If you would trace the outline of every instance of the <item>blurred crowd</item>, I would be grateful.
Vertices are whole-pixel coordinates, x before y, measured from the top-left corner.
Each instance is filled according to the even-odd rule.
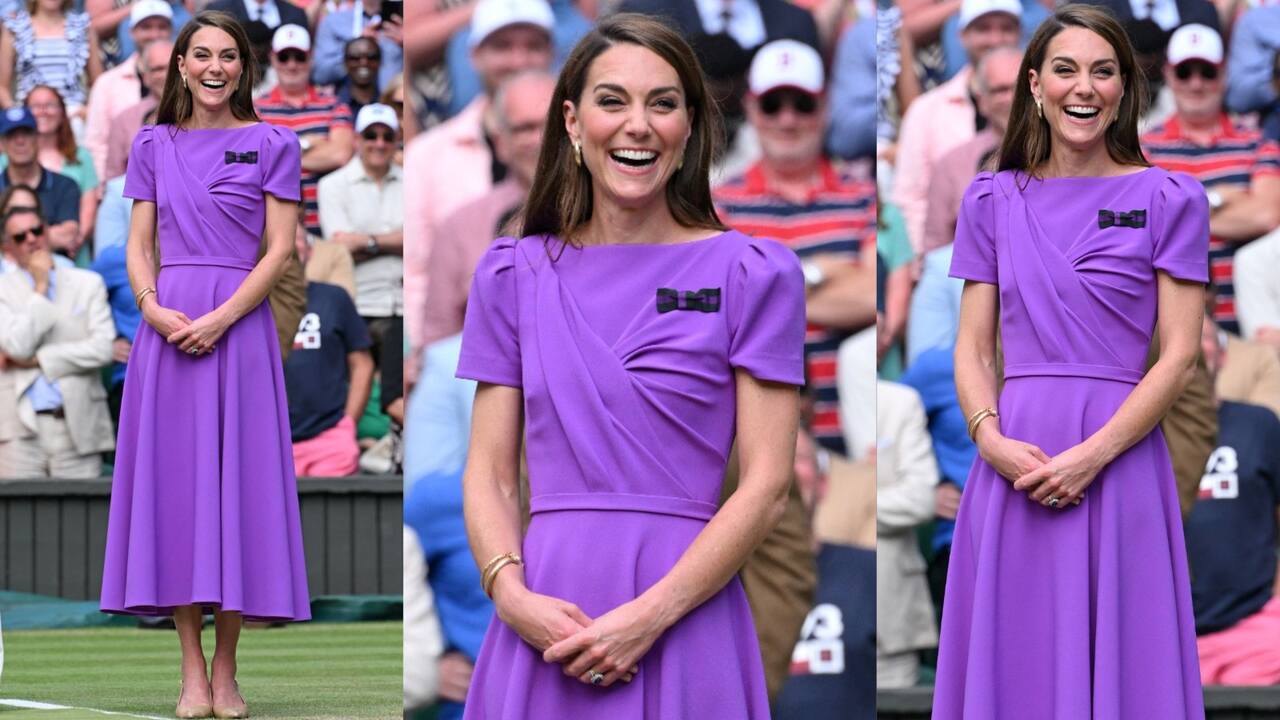
[[[786,516],[741,571],[756,623],[776,718],[849,717],[847,708],[873,709],[875,555],[874,484],[875,245],[877,213],[873,176],[875,145],[875,8],[858,0],[511,0],[448,0],[409,7],[405,51],[409,106],[405,109],[421,129],[404,151],[407,181],[405,283],[410,396],[406,440],[405,706],[423,717],[460,718],[472,668],[494,608],[482,591],[463,525],[461,475],[466,460],[474,382],[455,379],[467,296],[477,262],[496,237],[517,234],[521,207],[534,178],[544,125],[559,121],[560,108],[550,107],[560,62],[594,22],[613,13],[636,12],[662,17],[690,40],[723,110],[727,143],[712,172],[712,192],[722,222],[747,234],[777,239],[797,252],[805,272],[807,313],[805,415],[796,455],[795,487]],[[737,487],[736,463],[731,457],[723,494]]]
[[[5,0],[0,5],[0,212],[4,224],[0,268],[0,478],[88,478],[109,474],[126,365],[141,319],[128,278],[125,257],[132,201],[123,194],[132,139],[141,126],[152,123],[167,82],[181,92],[171,56],[176,34],[195,12],[224,10],[244,25],[258,69],[252,95],[260,118],[296,131],[301,145],[302,194],[294,257],[284,278],[269,296],[283,357],[297,475],[324,476],[399,472],[403,418],[403,144],[415,125],[403,125],[403,3],[363,0]]]
[[[1148,85],[1148,98],[1139,128],[1142,149],[1151,164],[1192,176],[1204,186],[1210,210],[1209,284],[1198,375],[1160,426],[1170,446],[1184,517],[1204,684],[1267,685],[1280,683],[1280,578],[1277,574],[1277,524],[1280,512],[1280,222],[1280,5],[1264,0],[1088,0],[1110,9],[1126,28]],[[880,688],[929,684],[956,513],[977,449],[969,439],[954,387],[953,355],[963,281],[948,277],[957,215],[963,193],[975,174],[994,167],[1009,118],[1025,42],[1056,5],[1049,0],[904,0],[880,6],[875,39],[881,58],[877,88],[877,179],[882,207],[877,249],[885,282],[878,341],[879,561],[877,672]]]

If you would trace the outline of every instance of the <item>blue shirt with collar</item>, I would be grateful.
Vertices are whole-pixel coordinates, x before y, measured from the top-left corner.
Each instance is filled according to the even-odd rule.
[[[316,85],[332,85],[343,81],[347,74],[344,62],[346,43],[355,37],[355,12],[364,10],[358,2],[356,7],[327,14],[317,29],[313,49],[313,60],[312,79]],[[380,35],[377,40],[381,55],[378,79],[378,88],[386,88],[403,70],[403,48]],[[375,17],[365,14],[361,23],[362,27]]]

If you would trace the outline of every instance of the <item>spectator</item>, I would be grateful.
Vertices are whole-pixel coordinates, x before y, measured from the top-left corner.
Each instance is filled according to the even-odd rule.
[[[33,0],[14,15],[2,19],[4,30],[0,36],[0,107],[7,108],[24,102],[28,93],[37,85],[50,85],[64,98],[70,114],[83,126],[88,84],[94,83],[103,70],[96,35],[90,31],[89,16],[81,12],[71,12],[72,0]],[[16,86],[16,94],[10,91]]]
[[[139,101],[116,114],[111,121],[107,141],[107,149],[103,173],[100,177],[104,182],[123,175],[125,171],[125,163],[134,137],[157,107],[167,77],[169,56],[172,52],[173,44],[168,39],[149,42],[139,55],[138,66],[146,93]]]
[[[303,28],[310,27],[305,11],[287,0],[213,0],[205,9],[226,12],[232,15],[243,25],[252,21],[260,22],[273,31],[285,25],[294,25]]]
[[[394,76],[403,73],[403,18],[398,15],[384,18],[379,15],[380,0],[356,0],[352,6],[327,13],[316,29],[316,35],[313,80],[318,85],[337,84],[350,72],[350,68],[344,66],[344,54],[347,43],[353,39],[363,37],[375,41],[380,51],[380,67],[376,80],[379,87],[386,87]]]
[[[1226,102],[1229,109],[1239,113],[1264,111],[1276,104],[1280,93],[1273,84],[1267,81],[1271,78],[1276,55],[1280,52],[1280,5],[1260,3],[1239,16],[1231,36],[1230,59],[1231,73],[1227,80]]]
[[[831,81],[831,118],[827,141],[828,152],[833,156],[848,159],[869,157],[875,152],[877,103],[875,94],[877,90],[876,21],[875,17],[864,17],[845,31],[840,39],[834,62]]]
[[[949,16],[941,29],[941,46],[944,57],[943,77],[947,79],[953,77],[968,61],[968,54],[960,37],[960,13]],[[1020,47],[1024,47],[1040,24],[1052,14],[1056,4],[1055,0],[1020,0],[1022,5]]]
[[[1213,355],[1214,393],[1218,399],[1268,408],[1280,416],[1280,356],[1267,346],[1247,341],[1221,329],[1211,318],[1205,317],[1203,326],[1202,343],[1207,359],[1212,349]]]
[[[1173,91],[1177,111],[1164,125],[1141,137],[1148,160],[1168,170],[1188,173],[1201,182],[1208,192],[1210,209],[1210,273],[1217,297],[1212,317],[1227,331],[1239,333],[1234,301],[1233,256],[1239,247],[1280,226],[1280,146],[1263,140],[1259,131],[1247,129],[1233,122],[1221,108],[1225,89],[1222,40],[1214,30],[1201,24],[1179,27],[1170,40],[1164,78]]]
[[[142,315],[138,308],[128,276],[126,261],[125,246],[123,240],[118,244],[112,245],[96,255],[90,269],[101,277],[104,283],[111,312],[115,333],[115,337],[112,343],[112,365],[109,379],[107,401],[113,423],[117,428],[123,396],[123,388],[126,366]],[[132,199],[126,199],[131,205]]]
[[[274,31],[260,21],[254,20],[244,24],[247,39],[259,70],[254,87],[253,94],[255,102],[269,95],[276,87],[278,83],[278,78],[271,61],[272,55],[272,43]]]
[[[356,122],[358,155],[345,166],[322,179],[319,190],[323,237],[345,246],[355,260],[356,308],[368,323],[375,342],[381,342],[383,336],[403,316],[402,263],[403,229],[403,172],[393,161],[398,120],[393,110],[386,105],[372,104],[363,108]]]
[[[1253,241],[1238,249],[1233,266],[1233,277],[1236,300],[1237,317],[1243,336],[1253,341],[1269,345],[1280,355],[1280,231],[1274,231],[1268,235]]]
[[[352,474],[357,470],[360,451],[356,441],[356,427],[370,396],[374,367],[369,350],[371,343],[367,330],[347,292],[337,286],[308,281],[306,291],[306,308],[293,343],[293,350],[284,366],[296,473],[300,476],[343,476]],[[304,241],[295,244],[299,257],[306,263],[309,248]]]
[[[317,188],[320,177],[350,162],[354,152],[353,116],[347,106],[334,97],[321,95],[310,82],[310,35],[299,25],[287,24],[278,28],[273,35],[271,64],[278,77],[278,85],[268,96],[255,102],[256,109],[264,121],[290,128],[297,134],[302,151],[303,204],[306,208],[306,225],[309,232],[320,234]]]
[[[101,474],[101,453],[114,448],[114,435],[99,372],[112,358],[112,340],[116,335],[102,279],[91,271],[55,266],[47,245],[45,221],[32,209],[14,208],[4,218],[5,251],[15,258],[19,270],[0,275],[0,353],[4,353],[0,381],[0,476],[11,478],[93,478]]]
[[[102,74],[93,85],[89,93],[85,138],[84,144],[91,154],[97,175],[106,179],[106,164],[110,131],[115,119],[122,111],[141,100],[144,90],[151,94],[143,80],[140,65],[140,54],[150,42],[171,40],[173,28],[173,12],[169,4],[163,0],[138,0],[133,3],[130,15],[130,35],[139,51],[129,55],[125,61]],[[158,102],[158,92],[155,97]]]
[[[960,37],[968,56],[968,62],[952,79],[917,98],[904,115],[899,134],[892,199],[906,219],[909,239],[916,254],[922,253],[924,246],[924,224],[934,163],[949,150],[970,139],[988,124],[987,118],[979,114],[972,99],[975,93],[973,70],[979,60],[993,48],[1016,44],[1019,39],[1021,6],[1018,0],[964,0],[960,13]]]
[[[876,665],[877,688],[901,688],[915,686],[920,663],[919,651],[937,646],[938,638],[933,609],[924,574],[925,564],[916,539],[916,528],[932,519],[934,511],[934,492],[938,482],[938,470],[926,426],[926,415],[920,398],[914,390],[905,386],[883,381],[877,384],[876,403],[878,446],[876,461],[877,572],[876,577],[877,599],[876,608],[877,642]]]
[[[380,88],[379,71],[382,56],[378,44],[370,38],[362,36],[348,41],[344,49],[344,60],[346,72],[336,90],[337,97],[349,107],[356,116],[362,107],[379,101],[378,93]]]
[[[1280,512],[1280,420],[1265,408],[1218,399],[1217,413],[1219,424],[1218,444],[1206,465],[1198,497],[1185,524],[1201,673],[1203,684],[1269,685],[1280,684],[1280,597],[1277,593],[1277,517]],[[1223,346],[1216,339],[1216,333],[1206,332],[1202,343],[1210,373],[1221,371]]]
[[[747,119],[759,137],[763,158],[744,175],[727,181],[712,193],[724,223],[747,234],[778,239],[792,248],[802,258],[807,290],[806,313],[811,328],[806,337],[806,378],[815,395],[812,432],[822,446],[845,455],[863,448],[845,448],[840,419],[835,357],[838,346],[849,333],[874,325],[874,185],[840,172],[824,154],[823,145],[827,121],[823,66],[817,52],[800,42],[786,40],[769,43],[756,54],[749,75],[749,92],[745,100]]]
[[[1152,0],[1148,2],[1131,2],[1127,0],[1079,0],[1087,4],[1097,5],[1108,9],[1122,24],[1137,20],[1151,20],[1166,32],[1170,32],[1179,27],[1194,23],[1207,26],[1218,32],[1220,26],[1218,13],[1213,3],[1208,0]]]
[[[35,118],[37,129],[37,160],[42,168],[65,176],[75,183],[80,193],[79,212],[78,218],[79,222],[77,246],[83,249],[85,238],[92,236],[97,208],[97,191],[98,181],[90,155],[84,147],[77,145],[64,104],[56,91],[47,86],[37,86],[28,94],[26,105]],[[0,161],[0,168],[7,167],[7,158]]]
[[[93,29],[98,37],[103,58],[104,69],[113,67],[139,50],[130,33],[130,19],[134,0],[84,0],[83,5],[90,17]],[[171,41],[175,39],[177,30],[190,20],[192,15],[187,6],[189,0],[164,0],[171,8],[173,33],[167,39]]]
[[[803,43],[818,51],[822,50],[816,23],[810,12],[785,0],[745,0],[728,5],[717,3],[682,0],[623,0],[619,10],[625,12],[635,12],[662,17],[687,37],[723,34],[730,36],[744,50],[750,51],[777,40],[788,39]]]
[[[495,152],[499,159],[510,168],[510,175],[488,192],[463,206],[443,222],[433,234],[438,238],[429,269],[428,294],[424,313],[423,345],[427,345],[461,332],[467,295],[476,264],[495,238],[508,234],[507,225],[523,204],[535,171],[546,118],[556,80],[544,71],[530,70],[509,78],[499,86],[494,99],[494,116],[496,121]]]
[[[1266,112],[1263,127],[1263,132],[1266,139],[1275,142],[1280,142],[1280,99],[1273,102],[1271,108]],[[1280,92],[1280,47],[1273,54],[1271,86],[1275,91]]]
[[[447,72],[447,81],[451,94],[445,111],[449,118],[463,111],[477,96],[492,92],[493,86],[487,83],[483,70],[472,58],[479,39],[473,39],[478,27],[483,35],[493,31],[489,23],[513,10],[518,14],[522,12],[513,8],[495,13],[496,4],[490,4],[487,11],[482,12],[478,3],[470,24],[463,26],[449,37],[445,50],[444,64]],[[574,45],[592,26],[590,18],[595,16],[594,3],[577,0],[548,0],[547,5],[551,11],[553,20],[547,29],[550,34],[552,59],[549,68],[558,69]],[[521,52],[536,54],[542,52],[542,44],[537,36],[507,34],[494,37],[495,43],[505,54]]]
[[[952,243],[959,206],[965,190],[975,175],[986,166],[998,149],[1007,127],[1022,55],[1020,50],[1010,45],[991,50],[978,61],[974,75],[975,102],[977,109],[988,121],[987,126],[972,138],[940,156],[930,174],[922,249],[926,253]]]
[[[416,310],[425,304],[426,277],[434,227],[467,202],[477,198],[506,177],[507,168],[489,151],[497,131],[489,111],[490,97],[504,79],[526,69],[548,70],[551,62],[551,33],[555,18],[545,0],[478,0],[471,22],[471,61],[485,89],[452,119],[420,135],[405,151],[405,166],[415,182],[409,196],[415,200],[408,210],[409,253],[406,257],[406,304]],[[421,318],[409,327],[409,343],[414,354],[422,348]]]
[[[75,182],[66,176],[44,169],[37,160],[38,149],[35,118],[27,107],[8,109],[0,120],[0,144],[9,160],[8,165],[0,175],[0,190],[19,183],[36,189],[42,205],[46,245],[52,250],[73,258],[77,255],[82,238],[79,233],[80,192]]]
[[[11,185],[0,193],[0,219],[13,208],[33,209],[43,217],[43,211],[39,197],[34,189],[25,185]],[[9,272],[18,268],[17,260],[4,251],[0,256],[0,274]],[[64,255],[54,254],[54,261],[55,267],[73,267],[74,263]],[[5,247],[0,242],[0,251]]]

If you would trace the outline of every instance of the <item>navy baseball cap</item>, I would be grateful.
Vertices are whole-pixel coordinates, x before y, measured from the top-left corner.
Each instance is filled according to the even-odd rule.
[[[7,135],[14,130],[20,128],[25,128],[34,132],[36,129],[36,122],[34,117],[30,110],[23,106],[11,108],[5,111],[0,119],[0,136]]]

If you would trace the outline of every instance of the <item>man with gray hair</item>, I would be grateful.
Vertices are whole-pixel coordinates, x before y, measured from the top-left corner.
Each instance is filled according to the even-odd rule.
[[[137,67],[147,94],[137,102],[127,107],[112,118],[107,136],[105,160],[99,180],[105,182],[124,174],[127,156],[135,135],[146,122],[148,115],[157,108],[167,76],[169,59],[173,49],[173,43],[166,39],[152,41],[139,51]]]

